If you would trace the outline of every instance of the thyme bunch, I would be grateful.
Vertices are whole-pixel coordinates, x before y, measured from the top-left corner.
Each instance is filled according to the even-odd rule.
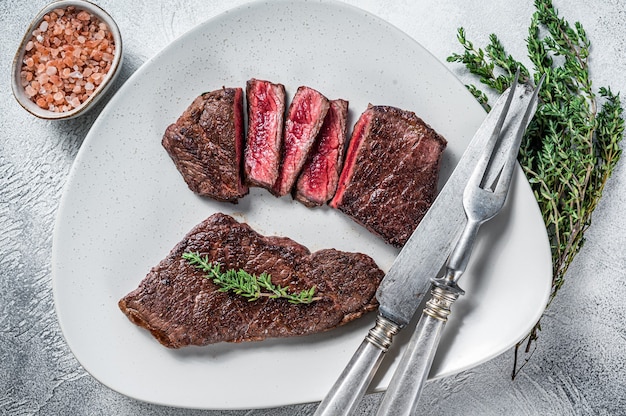
[[[602,86],[595,94],[589,74],[588,61],[591,45],[583,26],[578,22],[572,25],[560,16],[550,0],[534,0],[535,9],[530,24],[526,41],[529,58],[534,68],[534,83],[545,73],[546,78],[540,94],[541,102],[524,138],[518,159],[530,183],[544,219],[551,246],[553,271],[552,289],[547,307],[551,304],[564,282],[567,270],[584,243],[584,234],[591,224],[591,216],[621,155],[620,143],[624,134],[623,110],[619,95]],[[461,63],[485,85],[501,94],[511,83],[518,67],[523,81],[530,81],[531,75],[524,65],[507,53],[496,35],[492,34],[485,49],[476,49],[466,37],[464,29],[459,28],[457,37],[464,50],[462,54],[452,54],[447,61]],[[530,359],[541,328],[541,318],[525,338],[516,344],[512,375],[512,379]],[[487,94],[474,85],[467,87],[486,110],[490,110]],[[518,354],[524,345],[525,362],[518,366]]]
[[[309,304],[321,298],[314,296],[316,290],[315,286],[297,293],[291,293],[288,286],[284,287],[278,285],[274,285],[271,280],[271,275],[264,273],[257,275],[251,274],[241,269],[237,270],[231,269],[222,272],[220,263],[215,262],[211,262],[207,256],[202,257],[198,252],[186,252],[181,256],[195,267],[208,273],[205,277],[211,280],[221,288],[217,289],[222,292],[227,292],[231,291],[236,294],[245,297],[250,301],[254,301],[262,297],[274,299],[284,299],[293,304]]]

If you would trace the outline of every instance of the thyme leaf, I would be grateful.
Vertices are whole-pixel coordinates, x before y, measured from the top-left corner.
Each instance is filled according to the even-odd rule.
[[[208,256],[203,257],[197,252],[184,252],[182,257],[195,267],[208,273],[205,277],[212,280],[216,285],[220,286],[219,291],[224,292],[232,292],[248,299],[248,301],[255,301],[262,297],[274,299],[284,299],[293,304],[309,304],[322,298],[315,296],[316,287],[314,286],[296,293],[291,293],[288,286],[273,285],[270,274],[264,273],[257,275],[251,274],[241,269],[237,270],[231,269],[222,272],[220,263],[210,261]]]
[[[591,44],[582,25],[578,21],[573,25],[560,16],[550,0],[534,0],[535,10],[532,16],[526,41],[529,58],[533,66],[535,83],[544,73],[546,78],[540,94],[541,102],[524,138],[518,159],[530,183],[544,219],[551,246],[553,269],[552,289],[548,303],[548,308],[563,285],[568,268],[584,243],[584,234],[591,224],[592,214],[600,199],[606,184],[621,156],[620,143],[624,135],[623,110],[619,94],[613,93],[609,87],[601,87],[595,93],[589,75],[588,60]],[[515,70],[519,68],[523,77],[530,79],[530,74],[523,64],[511,57],[495,35],[491,35],[489,43],[484,49],[476,48],[466,37],[464,29],[459,28],[457,37],[463,48],[463,54],[451,54],[447,61],[461,63],[485,85],[501,94],[512,82]],[[512,375],[512,379],[530,359],[541,328],[541,318],[523,340],[516,344]],[[469,90],[488,111],[490,109],[486,93],[474,85],[468,85]],[[518,367],[518,354],[524,344],[525,362]]]

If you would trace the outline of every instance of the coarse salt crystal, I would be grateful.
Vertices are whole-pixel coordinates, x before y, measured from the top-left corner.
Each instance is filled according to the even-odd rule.
[[[39,27],[39,30],[43,32],[47,31],[49,25],[47,21],[43,20]]]
[[[48,74],[46,73],[42,73],[44,74],[40,74],[37,78],[37,80],[40,84],[44,84],[48,82],[49,82],[49,78],[50,78]]]
[[[84,21],[86,20],[90,20],[90,14],[84,11],[80,11],[82,12],[78,13],[77,18]]]
[[[30,97],[32,97],[36,95],[37,93],[38,92],[29,85],[27,85],[25,89],[26,94]]]
[[[57,74],[58,70],[57,69],[55,66],[48,66],[46,70],[46,74],[51,76]]]

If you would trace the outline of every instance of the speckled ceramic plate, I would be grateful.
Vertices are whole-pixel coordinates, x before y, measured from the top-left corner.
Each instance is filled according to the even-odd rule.
[[[110,388],[137,399],[172,406],[214,409],[258,408],[321,400],[373,324],[374,314],[328,333],[296,338],[171,350],[164,348],[145,331],[130,323],[117,307],[117,301],[139,283],[153,265],[159,262],[188,230],[214,212],[221,211],[246,221],[261,233],[288,236],[314,250],[331,247],[370,254],[386,270],[398,253],[338,212],[327,208],[309,209],[287,197],[278,199],[256,188],[237,205],[219,203],[195,196],[187,187],[159,142],[164,131],[200,93],[226,86],[243,86],[252,76],[284,83],[291,96],[300,84],[316,88],[330,98],[349,99],[351,124],[369,103],[392,105],[415,111],[449,140],[441,178],[445,181],[485,114],[460,82],[414,40],[387,23],[353,7],[327,1],[303,2],[282,1],[245,5],[205,22],[171,44],[136,72],[106,106],[86,138],[77,157],[64,192],[54,233],[53,278],[55,301],[61,328],[73,353],[88,372]],[[471,266],[462,282],[468,294],[457,302],[430,376],[445,376],[474,366],[508,349],[528,332],[542,312],[550,287],[550,256],[545,229],[529,186],[518,173],[506,210],[483,229]],[[384,390],[410,333],[406,330],[398,336],[371,388]]]

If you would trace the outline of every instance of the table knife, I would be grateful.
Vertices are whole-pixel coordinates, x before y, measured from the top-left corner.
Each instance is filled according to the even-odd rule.
[[[430,279],[440,271],[466,222],[462,201],[462,194],[476,163],[489,139],[497,129],[500,121],[503,140],[509,135],[515,135],[515,129],[509,126],[518,126],[533,92],[523,88],[511,95],[508,89],[502,94],[475,134],[456,167],[430,208],[397,257],[379,286],[376,295],[379,305],[375,326],[371,329],[339,377],[315,412],[314,416],[339,416],[352,414],[364,395],[395,335],[409,323],[430,287]],[[499,117],[510,103],[509,117],[502,122]],[[495,154],[494,163],[503,155]]]

